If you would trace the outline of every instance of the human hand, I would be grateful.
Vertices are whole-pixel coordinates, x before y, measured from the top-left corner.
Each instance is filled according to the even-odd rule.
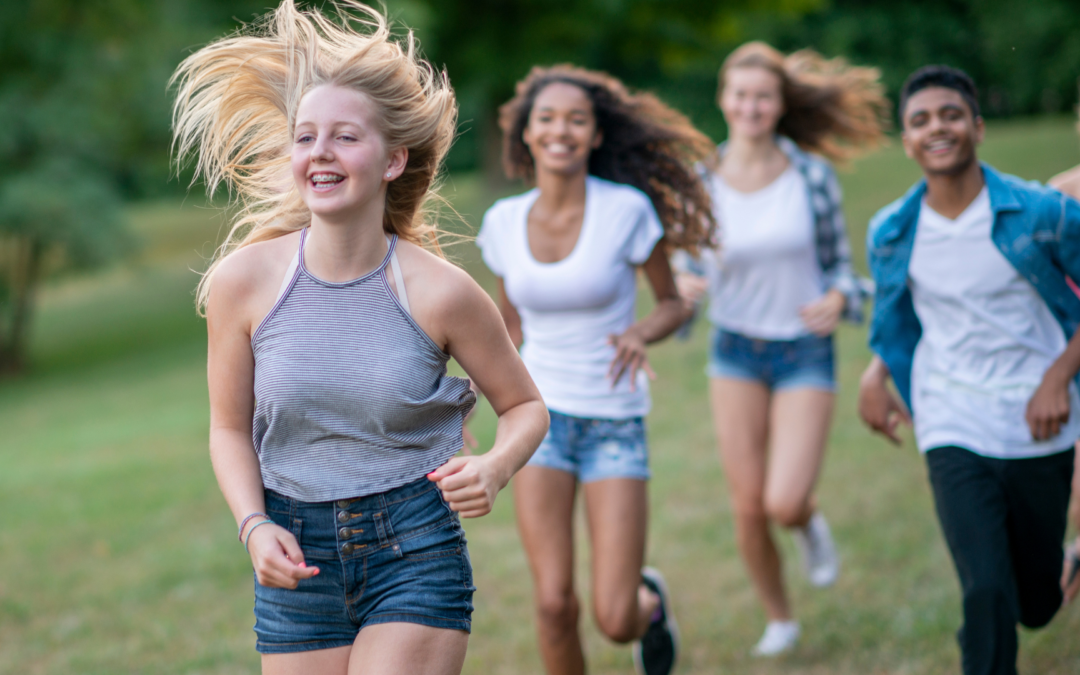
[[[616,354],[609,368],[608,377],[612,382],[612,388],[614,388],[624,373],[628,374],[631,392],[636,390],[636,377],[639,369],[644,371],[650,379],[655,380],[656,376],[647,360],[645,342],[632,327],[620,335],[610,335],[607,342],[616,348]]]
[[[861,420],[873,431],[883,435],[895,444],[900,446],[901,440],[897,433],[897,428],[901,422],[911,426],[911,419],[905,407],[887,387],[885,376],[881,371],[885,367],[875,360],[866,370],[860,380],[858,403],[858,410]]]
[[[703,276],[687,273],[679,273],[675,278],[677,289],[679,294],[688,310],[691,310],[703,300],[708,288],[708,280]]]
[[[1063,601],[1063,605],[1071,602],[1080,592],[1080,536],[1074,543],[1066,547],[1061,582],[1061,586],[1064,596]]]
[[[830,335],[835,331],[847,302],[845,297],[839,290],[831,289],[818,300],[800,308],[799,314],[804,324],[813,334],[823,337]]]
[[[319,573],[319,567],[308,567],[305,562],[303,553],[294,535],[284,528],[270,522],[248,532],[247,546],[259,585],[267,587],[295,589],[301,579],[311,578]]]
[[[1039,386],[1028,403],[1025,412],[1025,419],[1035,441],[1047,440],[1058,435],[1062,426],[1068,421],[1070,412],[1070,400],[1068,388],[1069,378],[1059,376],[1052,366],[1046,372]]]
[[[504,480],[485,454],[454,457],[427,476],[429,480],[435,482],[452,511],[458,512],[462,517],[473,518],[485,515],[491,511],[498,493],[507,483],[508,479]]]

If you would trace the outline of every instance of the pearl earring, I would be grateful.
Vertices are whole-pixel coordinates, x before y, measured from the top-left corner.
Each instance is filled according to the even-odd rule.
[[[391,177],[391,173],[389,172],[385,174],[386,178],[390,178]]]

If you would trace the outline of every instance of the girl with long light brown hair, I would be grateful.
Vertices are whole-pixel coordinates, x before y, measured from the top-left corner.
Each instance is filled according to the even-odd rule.
[[[762,42],[743,44],[726,59],[720,71],[718,103],[728,125],[729,139],[718,148],[704,174],[722,230],[720,249],[704,254],[706,276],[680,275],[680,291],[693,302],[710,294],[709,318],[713,325],[708,368],[714,422],[735,515],[738,547],[767,614],[769,624],[753,652],[766,657],[793,649],[799,636],[782,577],[780,556],[769,529],[772,522],[792,530],[803,555],[804,568],[814,586],[829,586],[838,577],[839,561],[828,526],[812,494],[823,460],[833,410],[835,382],[832,334],[841,318],[860,321],[864,292],[853,272],[836,177],[827,159],[842,160],[882,139],[888,107],[875,69],[852,67],[840,59],[827,60],[808,49],[785,56]]]
[[[345,0],[335,2],[336,17],[298,11],[291,0],[284,0],[272,15],[194,53],[178,67],[174,125],[179,156],[194,155],[197,171],[213,189],[224,183],[239,199],[239,217],[200,286],[199,301],[209,324],[210,459],[255,571],[255,630],[264,674],[460,673],[471,627],[473,580],[461,518],[482,516],[547,431],[547,414],[539,394],[509,339],[496,306],[470,277],[438,255],[438,229],[423,208],[456,129],[456,102],[445,75],[418,58],[413,36],[392,40],[385,18],[373,9]],[[496,441],[486,454],[458,457],[464,419],[476,400],[467,380],[447,376],[446,363],[453,356],[489,398],[499,418]]]
[[[478,239],[485,261],[498,278],[499,304],[508,329],[548,406],[553,424],[537,452],[515,480],[515,501],[518,524],[533,575],[541,653],[549,673],[584,673],[585,665],[578,625],[580,606],[575,592],[573,514],[578,485],[582,485],[592,550],[592,603],[597,625],[607,637],[618,643],[634,642],[634,662],[640,673],[666,675],[674,666],[678,645],[676,625],[662,575],[644,565],[647,516],[646,482],[649,477],[644,418],[649,409],[647,345],[670,335],[685,318],[667,257],[667,247],[696,248],[710,241],[714,225],[707,194],[692,167],[712,151],[712,143],[683,117],[649,94],[631,92],[609,75],[567,66],[534,69],[518,84],[516,96],[501,108],[506,174],[536,182],[532,191],[497,202],[487,213]],[[636,270],[643,270],[657,301],[653,311],[635,321]]]

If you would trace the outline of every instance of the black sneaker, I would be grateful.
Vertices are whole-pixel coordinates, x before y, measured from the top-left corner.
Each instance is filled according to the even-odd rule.
[[[645,586],[659,596],[660,602],[658,613],[639,642],[633,644],[633,660],[638,675],[668,675],[673,671],[677,658],[679,643],[677,626],[671,609],[668,589],[660,571],[646,566],[642,571],[642,581]]]

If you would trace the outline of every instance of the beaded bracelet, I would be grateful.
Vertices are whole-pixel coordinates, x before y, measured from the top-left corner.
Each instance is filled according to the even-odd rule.
[[[268,519],[259,522],[252,526],[248,533],[247,537],[243,540],[246,552],[248,549],[248,543],[250,539],[251,534],[260,526],[268,523],[273,524],[273,521]]]
[[[261,516],[268,519],[271,517],[269,515],[261,512],[254,512],[243,519],[239,527],[238,532],[238,541],[243,541],[242,537],[244,529],[250,520],[258,516]]]

